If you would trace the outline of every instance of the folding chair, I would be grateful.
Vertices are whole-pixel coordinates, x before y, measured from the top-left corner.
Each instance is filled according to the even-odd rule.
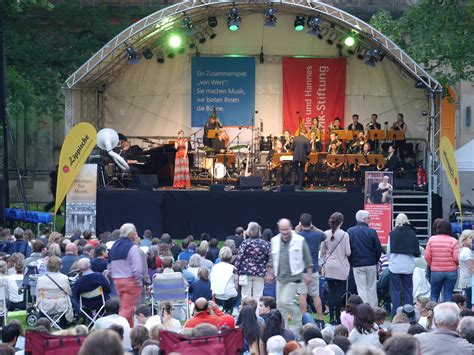
[[[65,314],[70,310],[71,304],[69,298],[62,290],[58,289],[39,289],[38,291],[37,308],[44,316],[50,320],[52,326],[59,330],[63,330],[59,324],[59,322]],[[45,299],[51,303],[48,306],[50,314],[49,312],[43,308]],[[60,310],[64,307],[64,310]]]
[[[3,317],[3,325],[6,325],[7,323],[7,311],[8,313],[7,306],[7,297],[5,285],[4,284],[0,286],[0,308],[1,306],[0,313],[0,317]]]
[[[186,319],[189,319],[190,315],[189,302],[189,295],[187,283],[182,273],[178,272],[171,272],[173,273],[155,274],[153,278],[152,301],[152,314],[154,314],[154,308],[159,307],[162,302],[170,302],[174,306],[181,307],[185,306],[186,312]]]
[[[86,316],[90,323],[88,327],[92,327],[100,316],[105,307],[105,299],[103,289],[101,285],[95,289],[91,291],[82,293],[79,295],[80,311]],[[98,310],[88,308],[83,305],[83,299],[88,300],[86,299],[91,299],[101,297],[102,304]],[[91,316],[88,311],[93,311]]]

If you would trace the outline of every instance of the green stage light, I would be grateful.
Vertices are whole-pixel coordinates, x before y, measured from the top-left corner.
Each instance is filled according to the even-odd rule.
[[[352,47],[355,43],[355,38],[352,36],[347,36],[344,40],[344,44],[349,47]]]
[[[228,27],[230,31],[236,31],[240,28],[239,27],[236,23],[229,24],[229,27]]]
[[[294,23],[294,30],[300,32],[298,31],[302,31],[305,27],[305,20],[304,16],[296,16]]]
[[[182,42],[181,37],[178,35],[174,34],[170,36],[168,41],[170,46],[173,48],[177,48],[181,46]]]

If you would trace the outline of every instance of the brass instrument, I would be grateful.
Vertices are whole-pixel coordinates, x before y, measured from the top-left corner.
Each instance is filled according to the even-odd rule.
[[[378,163],[377,166],[376,165],[378,171],[382,171],[384,169],[385,163]],[[387,161],[387,160],[385,157],[384,159]]]
[[[360,166],[358,161],[356,161],[353,167],[353,172],[359,172],[360,170]]]

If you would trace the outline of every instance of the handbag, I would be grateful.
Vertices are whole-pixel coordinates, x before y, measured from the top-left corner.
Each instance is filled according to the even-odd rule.
[[[318,272],[319,274],[324,276],[324,272],[323,269],[328,260],[332,254],[338,246],[344,237],[344,234],[332,250],[326,257],[324,261],[320,264],[318,268]]]

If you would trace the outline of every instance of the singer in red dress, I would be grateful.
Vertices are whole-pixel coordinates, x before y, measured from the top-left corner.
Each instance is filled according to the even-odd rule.
[[[189,170],[188,151],[188,142],[186,138],[184,138],[184,133],[181,129],[178,133],[178,138],[175,144],[176,154],[175,159],[175,163],[174,178],[173,187],[183,189],[189,187],[191,187]]]

